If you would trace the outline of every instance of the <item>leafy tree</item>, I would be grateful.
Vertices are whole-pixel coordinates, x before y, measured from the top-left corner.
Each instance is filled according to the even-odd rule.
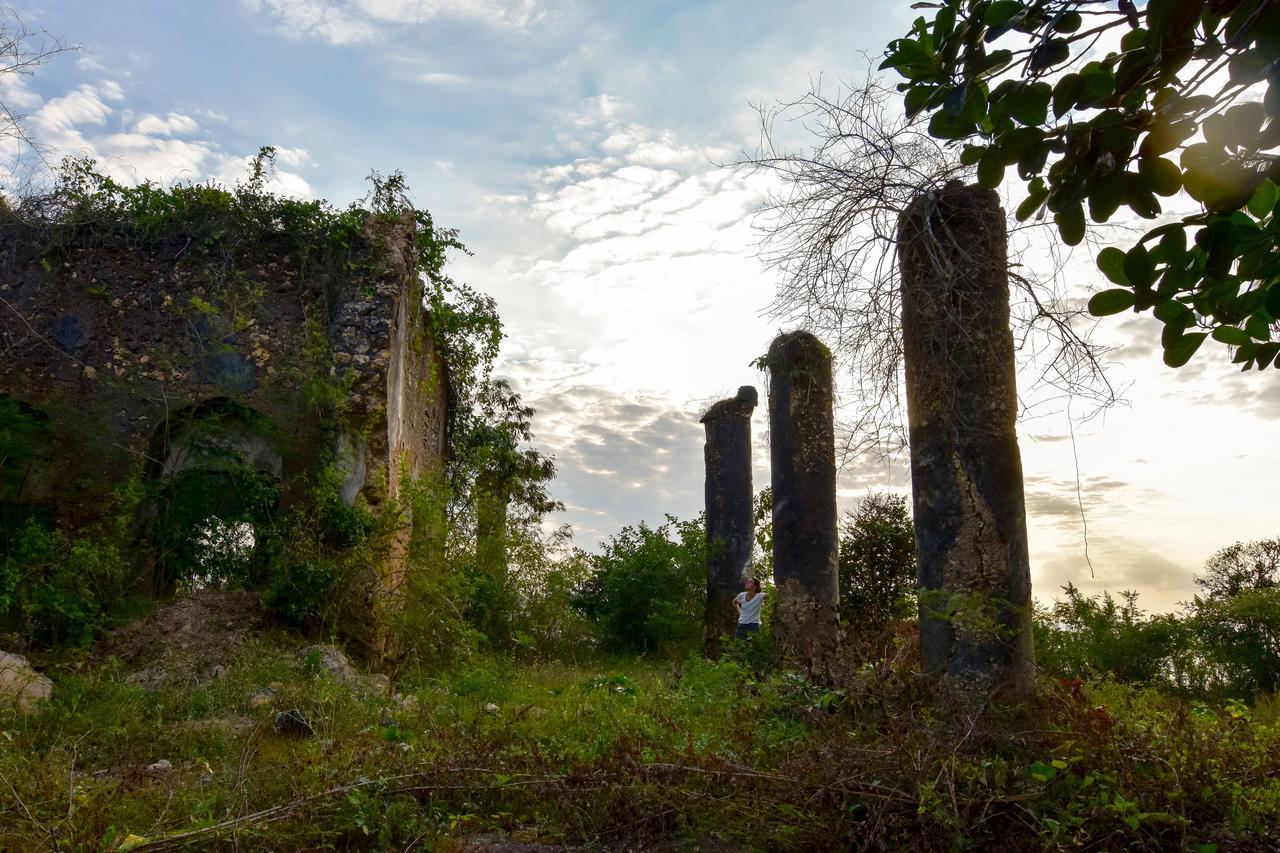
[[[459,452],[454,466],[455,490],[466,499],[457,503],[456,531],[474,530],[473,537],[454,537],[458,545],[474,543],[471,577],[473,590],[469,615],[481,631],[492,641],[501,643],[511,636],[511,621],[516,605],[516,585],[508,559],[513,542],[541,541],[540,528],[544,516],[564,506],[551,498],[547,487],[555,474],[554,460],[527,446],[532,439],[532,420],[534,412],[504,380],[488,380],[481,386],[475,408],[466,422],[466,432],[454,443]]]
[[[1121,681],[1182,689],[1204,685],[1197,675],[1196,661],[1191,647],[1193,636],[1188,624],[1173,614],[1148,616],[1137,606],[1138,592],[1124,590],[1119,601],[1108,592],[1098,596],[1085,596],[1071,583],[1063,588],[1066,597],[1038,614],[1034,624],[1037,662],[1043,670],[1057,677],[1083,679],[1109,675]]]
[[[1280,588],[1280,537],[1246,543],[1239,542],[1218,551],[1206,561],[1204,575],[1196,578],[1196,584],[1204,590],[1206,597],[1218,599],[1226,599],[1246,591]]]
[[[701,516],[684,522],[672,516],[656,528],[641,522],[637,527],[627,526],[605,543],[601,554],[591,556],[592,575],[578,592],[576,605],[599,626],[603,646],[610,651],[641,653],[665,652],[679,655],[695,648],[702,642],[706,551],[705,522]]]
[[[1192,603],[1193,623],[1206,659],[1213,669],[1215,679],[1232,692],[1246,695],[1274,691],[1280,684],[1280,538],[1244,543],[1238,542],[1217,552],[1206,562],[1205,573],[1195,580],[1204,593],[1195,597]]]
[[[1235,348],[1234,362],[1262,369],[1280,360],[1280,257],[1274,252],[1280,233],[1280,155],[1280,6],[1270,0],[1151,0],[1140,10],[1132,0],[946,0],[918,5],[934,9],[932,19],[918,18],[907,35],[890,43],[882,66],[900,73],[907,117],[927,117],[930,135],[964,145],[960,161],[976,167],[980,183],[995,188],[1012,169],[1027,191],[1016,215],[1020,220],[1051,214],[1063,241],[1072,246],[1085,239],[1086,219],[1105,224],[1124,206],[1148,221],[1162,215],[1162,199],[1185,191],[1202,209],[1150,230],[1127,251],[1109,246],[1098,255],[1098,266],[1115,287],[1095,295],[1088,306],[1096,316],[1148,310],[1163,322],[1164,361],[1173,368],[1187,363],[1208,336]]]
[[[916,582],[916,555],[914,529],[906,497],[885,492],[868,493],[854,511],[848,512],[840,527],[839,583],[842,618],[860,633],[878,630],[894,619],[910,617]]]

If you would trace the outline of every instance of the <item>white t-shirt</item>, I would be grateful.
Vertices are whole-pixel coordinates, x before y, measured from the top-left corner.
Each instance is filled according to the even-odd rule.
[[[760,613],[764,597],[763,590],[750,599],[747,598],[747,593],[743,590],[734,599],[740,606],[739,624],[760,624],[761,620]]]

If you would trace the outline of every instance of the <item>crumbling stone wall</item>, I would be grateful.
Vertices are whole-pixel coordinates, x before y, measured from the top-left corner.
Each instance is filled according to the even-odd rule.
[[[981,699],[993,692],[1015,697],[1032,689],[1031,589],[1022,474],[1015,424],[1017,404],[1013,339],[1009,323],[1009,296],[1005,218],[996,192],[955,182],[916,199],[898,224],[903,300],[903,330],[914,508],[920,590],[921,659],[925,671],[964,694]]]
[[[734,397],[716,402],[700,419],[705,426],[706,440],[704,449],[707,550],[707,593],[705,615],[707,653],[714,656],[721,652],[724,638],[733,636],[736,623],[732,600],[742,588],[751,563],[753,547],[753,498],[751,447],[751,418],[758,401],[757,390],[751,386],[741,386]]]
[[[253,429],[223,431],[215,438],[248,458],[260,471],[280,478],[283,501],[293,500],[301,474],[333,461],[342,475],[341,498],[349,504],[362,499],[376,508],[400,498],[406,476],[421,477],[441,468],[445,450],[447,399],[442,351],[427,329],[422,285],[413,269],[413,220],[375,226],[372,219],[343,276],[319,276],[306,267],[308,260],[270,236],[231,255],[213,241],[203,245],[183,237],[152,240],[86,226],[52,245],[40,235],[0,245],[0,394],[39,414],[52,438],[19,480],[4,480],[0,505],[43,507],[62,524],[72,526],[94,517],[111,491],[132,476],[161,477],[194,463],[181,417],[215,406],[253,413]],[[401,586],[406,531],[396,535],[380,573],[382,598]]]

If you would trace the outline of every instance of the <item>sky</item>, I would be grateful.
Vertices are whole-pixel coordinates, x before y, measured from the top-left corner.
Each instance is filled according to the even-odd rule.
[[[498,369],[535,409],[536,447],[555,456],[559,472],[554,488],[581,547],[592,548],[624,525],[702,511],[702,410],[744,384],[765,385],[752,363],[784,325],[766,312],[779,281],[757,258],[756,214],[768,186],[728,166],[759,143],[757,107],[861,78],[889,40],[905,32],[914,13],[903,2],[663,2],[560,2],[556,0],[141,0],[12,2],[25,24],[79,46],[25,77],[0,81],[0,100],[26,114],[30,132],[57,154],[89,154],[122,181],[237,180],[260,145],[278,147],[275,190],[344,204],[364,194],[368,172],[400,170],[439,225],[456,228],[473,255],[454,259],[451,275],[496,298],[507,335]],[[1046,603],[1069,581],[1087,591],[1136,589],[1148,611],[1171,610],[1194,595],[1193,574],[1214,551],[1235,541],[1280,535],[1272,508],[1280,504],[1280,464],[1273,449],[1280,413],[1280,382],[1273,373],[1240,374],[1222,349],[1204,351],[1176,372],[1161,364],[1158,321],[1122,314],[1097,326],[1098,340],[1111,345],[1109,376],[1126,400],[1099,416],[1036,391],[1029,370],[1018,378],[1029,412],[1020,425],[1034,589]],[[907,459],[851,459],[840,475],[839,500],[848,509],[869,489],[909,490]],[[1065,266],[1072,297],[1083,299],[1103,282],[1082,249]],[[767,421],[763,404],[753,420],[756,488],[768,485]],[[790,127],[787,136],[802,144],[804,127]],[[853,383],[843,376],[843,403]]]

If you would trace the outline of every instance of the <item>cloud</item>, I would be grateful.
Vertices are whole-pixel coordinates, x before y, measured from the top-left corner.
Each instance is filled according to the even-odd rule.
[[[25,100],[32,135],[49,150],[48,162],[55,162],[62,156],[88,156],[97,161],[98,168],[114,179],[130,184],[149,179],[164,184],[185,180],[215,179],[229,185],[247,176],[251,157],[229,153],[204,134],[197,120],[183,113],[147,114],[135,118],[130,111],[118,112],[115,105],[126,98],[124,89],[114,80],[80,85],[68,93],[45,100],[38,98]],[[299,170],[312,164],[304,149],[282,147],[277,150],[277,170],[268,183],[270,190],[295,197],[310,198],[316,194]],[[8,186],[13,184],[17,174],[8,168],[0,176]],[[11,145],[0,152],[7,160],[18,153]]]
[[[552,491],[567,503],[565,519],[574,526],[579,544],[590,548],[625,525],[644,520],[657,523],[669,512],[687,518],[701,511],[703,478],[703,431],[696,408],[677,406],[656,397],[619,393],[597,386],[573,385],[548,394],[527,393],[526,399],[535,409],[536,446],[556,457],[558,475]]]
[[[195,120],[187,116],[171,112],[166,117],[150,114],[144,116],[135,124],[135,129],[139,134],[156,135],[170,135],[184,133],[191,133],[197,130],[198,126]]]
[[[293,38],[318,38],[336,46],[371,41],[384,37],[392,26],[421,25],[440,19],[447,19],[474,22],[490,28],[524,30],[544,18],[544,12],[535,0],[242,0],[243,7],[250,13],[270,20],[280,31]]]
[[[242,0],[244,6],[250,13],[268,18],[280,31],[293,38],[315,37],[336,45],[340,45],[370,41],[380,37],[379,28],[350,9],[347,4],[325,0]]]
[[[444,72],[427,72],[416,75],[416,79],[421,82],[434,85],[459,85],[467,82],[467,78],[462,75]]]

